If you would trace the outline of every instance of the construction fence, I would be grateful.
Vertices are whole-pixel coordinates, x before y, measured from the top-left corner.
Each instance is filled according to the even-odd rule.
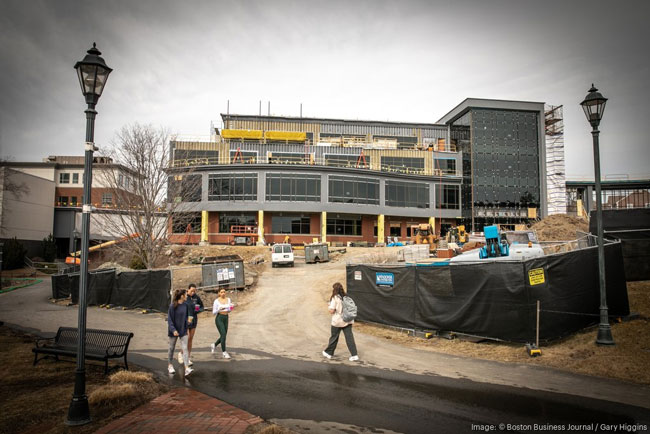
[[[358,319],[402,328],[435,331],[448,331],[486,338],[521,343],[534,342],[536,335],[536,302],[541,302],[539,337],[543,342],[557,339],[599,322],[599,278],[596,246],[523,261],[477,263],[447,263],[443,266],[373,265],[347,264],[347,290],[358,306]],[[623,316],[630,315],[620,242],[605,245],[607,301],[610,316]]]

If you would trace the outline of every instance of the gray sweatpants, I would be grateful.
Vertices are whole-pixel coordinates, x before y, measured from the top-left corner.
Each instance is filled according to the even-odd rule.
[[[168,363],[171,364],[173,359],[173,355],[175,348],[177,339],[180,339],[181,347],[183,351],[183,357],[185,366],[188,366],[189,361],[188,358],[188,334],[181,337],[173,337],[169,337]]]

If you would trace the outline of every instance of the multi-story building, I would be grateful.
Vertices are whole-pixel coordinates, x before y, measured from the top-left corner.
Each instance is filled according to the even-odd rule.
[[[29,255],[38,255],[41,241],[51,233],[56,239],[60,255],[64,255],[73,249],[75,234],[81,233],[81,208],[83,201],[83,186],[84,156],[49,156],[41,162],[1,162],[6,174],[5,180],[13,179],[13,183],[25,187],[16,195],[5,195],[0,212],[0,221],[2,225],[0,239],[17,237],[28,249]],[[140,178],[138,174],[121,165],[114,163],[109,157],[95,156],[93,163],[93,178],[91,194],[91,203],[98,211],[93,213],[90,231],[91,241],[104,240],[116,238],[107,229],[104,219],[121,210],[118,198],[135,194],[135,182]]]
[[[215,131],[210,140],[171,140],[170,191],[181,191],[183,185],[200,185],[189,198],[171,198],[182,203],[178,209],[194,215],[194,225],[173,228],[174,235],[190,242],[224,243],[232,241],[234,233],[255,227],[257,236],[267,242],[281,242],[288,233],[293,242],[310,242],[315,238],[334,242],[361,241],[383,243],[391,236],[403,240],[410,237],[412,225],[428,222],[441,234],[449,227],[464,223],[475,230],[481,230],[484,224],[516,224],[546,214],[546,183],[543,103],[467,99],[435,124],[249,115],[222,114],[223,129]]]

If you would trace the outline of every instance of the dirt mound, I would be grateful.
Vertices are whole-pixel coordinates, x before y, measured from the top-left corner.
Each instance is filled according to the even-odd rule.
[[[549,216],[534,224],[531,228],[535,230],[540,241],[565,241],[574,240],[578,237],[576,231],[589,232],[587,220],[583,218],[561,214],[557,214]]]

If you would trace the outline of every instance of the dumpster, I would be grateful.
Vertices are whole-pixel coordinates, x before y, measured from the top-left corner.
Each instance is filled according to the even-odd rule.
[[[244,264],[243,259],[238,255],[229,255],[225,256],[206,257],[202,259],[202,286],[208,290],[213,289],[218,292],[221,288],[230,289],[244,289],[245,285]]]
[[[327,244],[321,244],[313,244],[305,245],[304,249],[305,253],[305,263],[312,263],[325,262],[329,261],[328,247]]]

